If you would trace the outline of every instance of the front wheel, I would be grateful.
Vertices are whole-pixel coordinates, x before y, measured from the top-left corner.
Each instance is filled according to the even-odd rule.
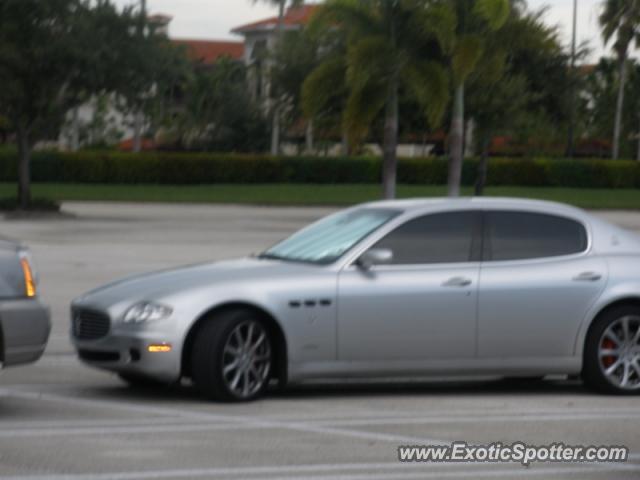
[[[590,331],[585,346],[583,377],[588,386],[600,391],[622,394],[640,394],[640,308],[632,306],[622,306],[611,310],[598,319]]]
[[[193,381],[196,387],[207,396],[213,399],[227,401],[249,401],[258,398],[268,386],[272,365],[272,343],[268,332],[263,323],[253,312],[239,310],[227,312],[209,320],[197,334],[192,354]]]

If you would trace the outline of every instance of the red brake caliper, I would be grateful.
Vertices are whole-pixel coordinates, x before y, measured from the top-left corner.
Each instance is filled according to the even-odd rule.
[[[602,357],[602,362],[605,368],[607,368],[612,365],[615,361],[617,357],[610,355]],[[602,349],[614,349],[615,347],[615,343],[611,340],[607,338],[605,338],[602,342]]]

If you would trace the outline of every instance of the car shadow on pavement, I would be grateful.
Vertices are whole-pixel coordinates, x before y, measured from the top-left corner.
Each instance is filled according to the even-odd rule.
[[[284,389],[273,387],[265,395],[264,400],[274,399],[283,400],[324,399],[339,398],[412,396],[417,397],[421,396],[428,397],[462,395],[467,397],[505,395],[513,396],[578,395],[595,395],[578,380],[491,379],[487,380],[457,381],[453,380],[405,381],[328,381],[291,385]],[[170,402],[174,401],[199,403],[206,401],[191,384],[146,386],[133,387],[123,384],[117,385],[83,388],[85,392],[102,399],[124,401],[157,401]]]
[[[475,396],[516,395],[531,395],[593,394],[578,380],[506,379],[493,379],[491,380],[471,380],[459,381],[453,380],[405,381],[339,382],[317,382],[292,386],[283,390],[272,392],[270,396],[287,399],[309,398],[313,397],[324,398],[385,396],[439,396],[462,395],[469,397]]]

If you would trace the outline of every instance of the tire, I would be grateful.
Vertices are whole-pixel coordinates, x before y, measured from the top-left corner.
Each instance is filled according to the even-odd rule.
[[[588,333],[585,345],[582,377],[587,386],[599,392],[625,395],[640,394],[640,307],[628,305],[612,308],[597,318]]]
[[[219,314],[207,321],[196,334],[192,352],[192,379],[197,389],[207,397],[214,400],[230,402],[243,402],[255,400],[261,396],[268,386],[273,365],[273,349],[268,330],[258,315],[248,310],[234,310]]]

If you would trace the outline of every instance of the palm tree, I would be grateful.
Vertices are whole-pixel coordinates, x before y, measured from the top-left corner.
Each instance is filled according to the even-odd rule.
[[[622,128],[622,120],[624,104],[624,95],[627,72],[627,62],[630,45],[634,42],[637,49],[640,44],[640,0],[605,0],[604,8],[599,18],[605,45],[615,37],[613,47],[618,59],[618,90],[614,128],[612,158],[618,159],[620,150],[620,139]]]
[[[347,94],[342,120],[349,142],[357,145],[365,139],[373,122],[383,114],[383,198],[394,198],[396,191],[397,152],[399,119],[399,96],[401,87],[412,93],[433,125],[440,120],[448,101],[448,78],[438,56],[453,34],[453,23],[444,10],[428,0],[329,0],[317,13],[311,27],[330,32],[331,36],[348,39],[343,58],[330,53],[306,81],[303,90],[303,103],[321,108],[322,103],[312,99],[332,99],[336,90],[340,91],[342,83],[347,85]],[[340,83],[321,81],[325,78],[335,78],[341,72],[345,75]]]
[[[511,2],[507,0],[442,0],[441,4],[450,10],[450,14],[456,19],[456,33],[454,43],[449,53],[454,93],[450,134],[450,157],[448,181],[448,190],[449,196],[459,196],[464,150],[465,96],[465,83],[470,74],[474,71],[485,53],[486,36],[502,27],[509,16]]]
[[[281,107],[279,103],[277,91],[271,86],[272,114],[272,127],[271,150],[271,155],[277,155],[280,151],[280,127]],[[278,20],[275,49],[278,49],[283,39],[284,27],[284,19],[287,8],[303,5],[304,0],[253,0],[255,4],[256,2],[264,2],[278,7]]]

